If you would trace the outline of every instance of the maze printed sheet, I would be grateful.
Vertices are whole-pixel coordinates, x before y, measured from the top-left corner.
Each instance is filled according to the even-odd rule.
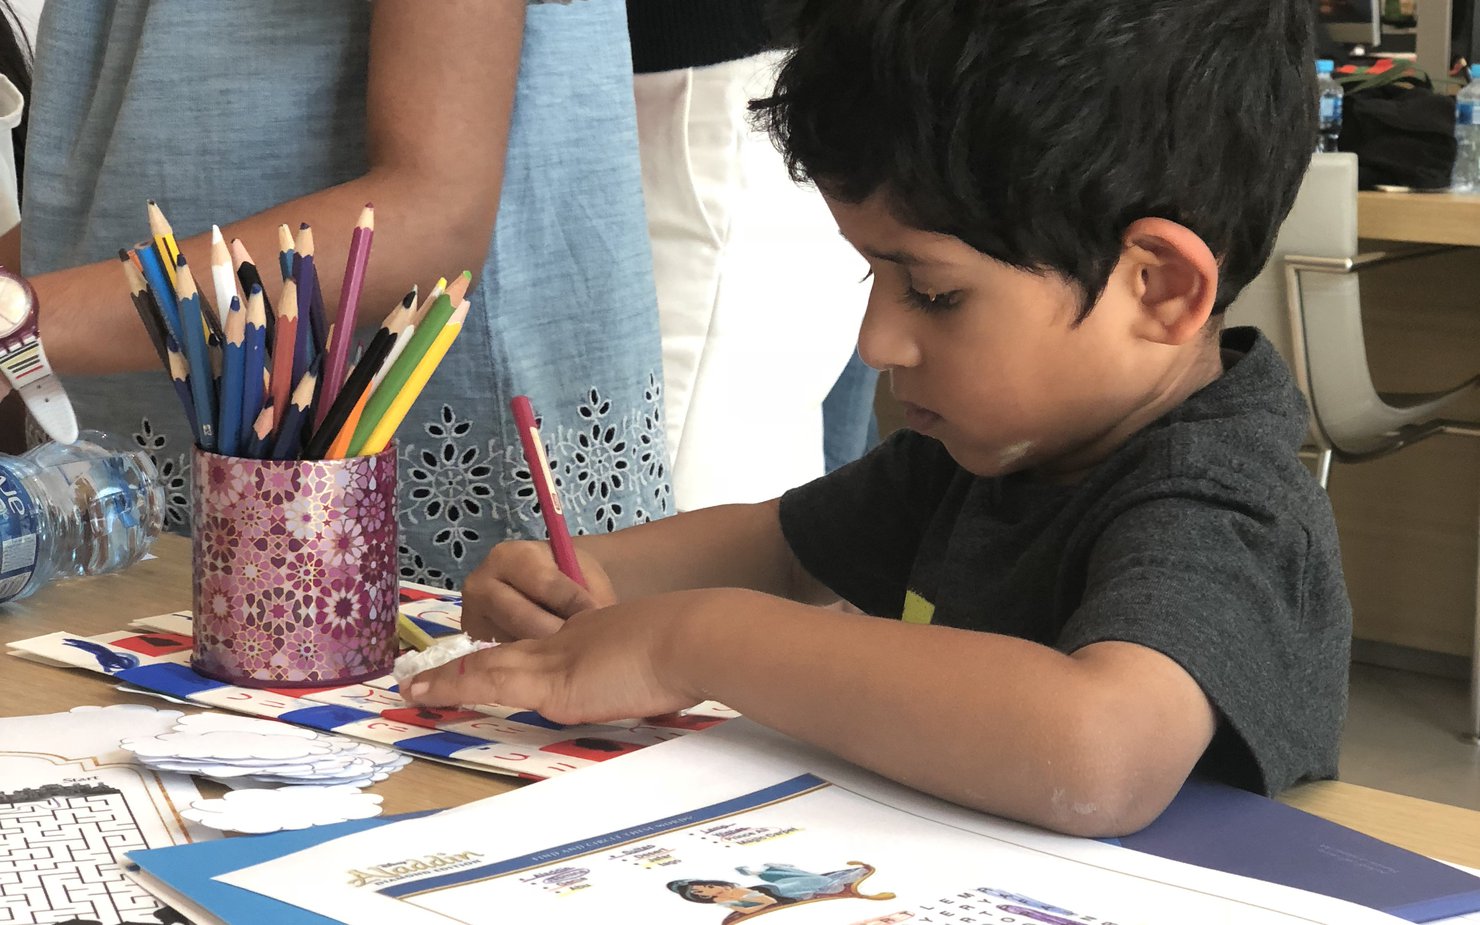
[[[333,732],[479,770],[539,780],[562,774],[715,724],[737,715],[722,705],[707,702],[681,714],[596,725],[564,726],[529,711],[489,704],[439,710],[410,706],[399,698],[393,678],[386,676],[361,684],[319,689],[250,689],[208,679],[190,670],[191,618],[188,611],[137,621],[132,629],[85,638],[62,632],[8,644],[21,657],[102,673],[128,685],[200,704]],[[460,632],[461,598],[438,589],[406,584],[401,588],[401,611],[432,637]]]
[[[157,774],[129,762],[129,756],[117,750],[119,736],[165,730],[179,712],[158,713],[151,709],[116,707],[42,717],[0,719],[0,858],[0,923],[79,923],[155,925],[182,920],[125,877],[116,860],[130,850],[168,846],[192,840],[200,833],[180,818],[176,809],[199,796],[188,777]]]

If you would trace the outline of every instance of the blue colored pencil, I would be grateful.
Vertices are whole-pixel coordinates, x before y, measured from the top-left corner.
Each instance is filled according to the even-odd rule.
[[[307,288],[310,296],[308,316],[315,357],[326,352],[329,338],[329,326],[315,261],[315,247],[312,228],[305,222],[301,226],[296,246],[299,262],[296,268],[300,274],[299,281],[300,292]]]
[[[280,224],[278,229],[279,247],[279,257],[281,273],[284,280],[293,277],[295,249],[291,232],[287,224]]]
[[[204,325],[200,295],[187,262],[182,254],[176,266],[176,281],[180,320],[184,335],[182,342],[191,372],[190,380],[199,428],[199,438],[201,449],[215,451],[217,444],[216,396]]]
[[[311,414],[309,409],[315,392],[320,364],[316,361],[299,382],[293,393],[286,415],[281,424],[272,452],[272,459],[283,460],[295,458],[301,449],[303,432]]]
[[[303,269],[303,254],[297,254],[294,258],[294,279],[296,290],[298,320],[292,382],[297,383],[319,354],[315,347],[316,339],[313,333],[310,318],[312,299],[312,291],[310,286],[306,285],[307,277]]]
[[[246,445],[242,455],[246,458],[262,460],[268,458],[268,445],[274,422],[274,407],[269,403],[257,417],[252,429],[252,436]]]
[[[140,244],[135,247],[133,251],[140,263],[140,267],[159,308],[168,332],[178,342],[183,343],[182,331],[176,294],[162,263],[152,245]]]
[[[266,299],[259,282],[251,287],[245,314],[245,359],[242,380],[239,445],[246,446],[251,442],[253,425],[264,404],[266,391],[263,374],[267,364]]]
[[[221,394],[220,401],[218,447],[222,455],[237,456],[241,442],[245,363],[245,312],[238,297],[232,295],[226,321]],[[256,377],[259,388],[261,380],[259,372]]]
[[[195,412],[192,391],[189,379],[188,364],[178,343],[172,335],[166,334],[167,363],[173,386],[178,396],[195,441],[199,442],[199,427]]]

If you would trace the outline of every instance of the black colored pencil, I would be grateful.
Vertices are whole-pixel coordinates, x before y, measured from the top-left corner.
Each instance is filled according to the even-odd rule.
[[[169,362],[165,343],[166,331],[161,313],[138,267],[134,265],[130,252],[126,249],[120,249],[118,255],[130,288],[131,299],[164,369],[169,370]]]
[[[275,316],[274,311],[256,264],[240,239],[233,239],[230,246],[237,275],[243,291],[250,294],[253,284],[261,287],[267,322],[266,325],[267,345],[272,346],[275,326]]]
[[[415,308],[418,290],[414,287],[388,316],[372,338],[327,412],[322,425],[315,431],[305,446],[303,458],[313,460],[323,459],[362,395],[383,363]]]

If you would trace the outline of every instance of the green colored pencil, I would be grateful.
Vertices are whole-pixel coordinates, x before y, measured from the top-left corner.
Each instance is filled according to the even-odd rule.
[[[368,401],[350,443],[349,456],[359,455],[379,421],[389,408],[430,346],[454,311],[452,300],[443,293],[411,337],[405,348]]]

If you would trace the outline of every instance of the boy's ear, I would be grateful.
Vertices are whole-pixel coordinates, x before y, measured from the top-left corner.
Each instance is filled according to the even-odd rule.
[[[1185,343],[1202,333],[1215,305],[1219,278],[1218,263],[1207,244],[1196,234],[1184,226],[1166,219],[1143,217],[1125,230],[1122,269],[1130,275],[1129,284],[1140,309],[1135,332],[1151,342],[1173,345]]]

